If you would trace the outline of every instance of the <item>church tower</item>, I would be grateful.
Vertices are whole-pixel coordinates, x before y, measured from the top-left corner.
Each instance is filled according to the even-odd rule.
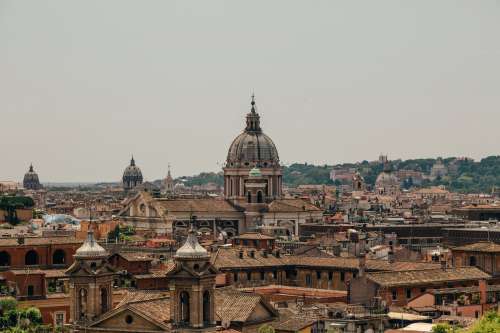
[[[170,310],[173,326],[180,330],[187,330],[194,329],[198,330],[212,327],[216,324],[214,307],[215,305],[215,284],[216,270],[210,262],[210,256],[207,251],[199,244],[194,227],[195,216],[191,221],[191,225],[187,239],[184,245],[178,249],[174,257],[175,264],[175,268],[167,274],[170,284]]]
[[[92,229],[89,229],[86,240],[82,245],[75,253],[74,257],[75,261],[66,271],[66,275],[69,275],[70,293],[70,315],[73,323],[82,325],[94,319],[112,309],[113,303],[112,291],[114,276],[114,271],[107,263],[108,252],[98,244],[94,237]]]
[[[170,163],[168,166],[168,171],[167,176],[164,181],[166,195],[173,195],[174,193],[174,181],[172,175],[171,177],[171,172]]]

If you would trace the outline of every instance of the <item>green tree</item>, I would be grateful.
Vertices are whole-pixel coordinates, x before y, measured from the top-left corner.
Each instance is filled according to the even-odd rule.
[[[477,322],[469,329],[464,332],[468,333],[496,333],[500,332],[500,313],[493,311],[487,313]]]
[[[450,325],[444,323],[440,323],[432,327],[432,333],[451,333],[452,331],[452,329]]]
[[[268,324],[262,324],[258,329],[258,333],[275,333],[275,328]]]

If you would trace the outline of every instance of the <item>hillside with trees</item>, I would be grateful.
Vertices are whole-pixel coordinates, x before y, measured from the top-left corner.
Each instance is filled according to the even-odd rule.
[[[451,157],[442,159],[443,164],[449,169],[453,167],[453,171],[444,176],[431,180],[426,179],[422,182],[421,187],[444,185],[448,190],[464,193],[491,193],[493,187],[500,188],[500,156],[490,156],[477,161],[470,159],[458,159]],[[293,187],[303,184],[323,184],[332,185],[336,184],[330,178],[330,172],[335,168],[346,169],[350,168],[359,171],[368,185],[374,185],[378,175],[384,167],[378,161],[374,162],[363,161],[358,163],[349,163],[334,165],[316,165],[305,163],[296,163],[283,167],[283,178],[286,185]],[[413,170],[421,172],[425,175],[429,175],[433,166],[438,160],[431,158],[423,158],[421,159],[395,160],[390,162],[393,170]],[[216,173],[212,172],[205,172],[198,175],[179,178],[175,181],[182,181],[186,186],[201,185],[211,182],[219,185],[223,184],[223,172]],[[402,183],[404,187],[408,188],[414,185]]]

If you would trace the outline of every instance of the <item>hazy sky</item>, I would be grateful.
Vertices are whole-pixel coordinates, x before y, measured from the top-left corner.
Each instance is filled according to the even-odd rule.
[[[118,181],[133,152],[146,180],[164,178],[170,161],[174,176],[219,170],[232,140],[243,128],[251,93],[255,92],[264,131],[274,140],[283,162],[337,163],[376,159],[381,151],[393,158],[452,156],[481,157],[500,154],[500,1],[290,1],[205,1],[37,1],[0,1],[0,180],[20,180],[32,161],[42,182],[61,181]]]

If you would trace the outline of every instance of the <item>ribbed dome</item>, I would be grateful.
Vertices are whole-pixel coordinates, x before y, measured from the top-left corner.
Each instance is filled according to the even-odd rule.
[[[37,190],[41,188],[38,175],[34,170],[32,165],[30,165],[29,171],[24,175],[23,182],[23,186],[26,190],[27,189]]]
[[[75,258],[102,258],[107,257],[108,253],[103,247],[98,244],[93,235],[93,230],[89,229],[86,240],[85,241],[80,248],[77,249],[75,253]]]
[[[127,166],[123,174],[122,180],[125,189],[130,189],[142,183],[143,182],[143,178],[141,170],[138,166],[136,166],[134,158],[132,157],[131,161],[129,166]]]
[[[227,159],[227,167],[244,167],[255,166],[262,167],[279,166],[279,158],[277,149],[270,137],[263,133],[260,124],[260,116],[255,110],[255,102],[252,95],[251,112],[247,114],[246,121],[247,125],[243,133],[237,136],[232,143],[229,149]]]

